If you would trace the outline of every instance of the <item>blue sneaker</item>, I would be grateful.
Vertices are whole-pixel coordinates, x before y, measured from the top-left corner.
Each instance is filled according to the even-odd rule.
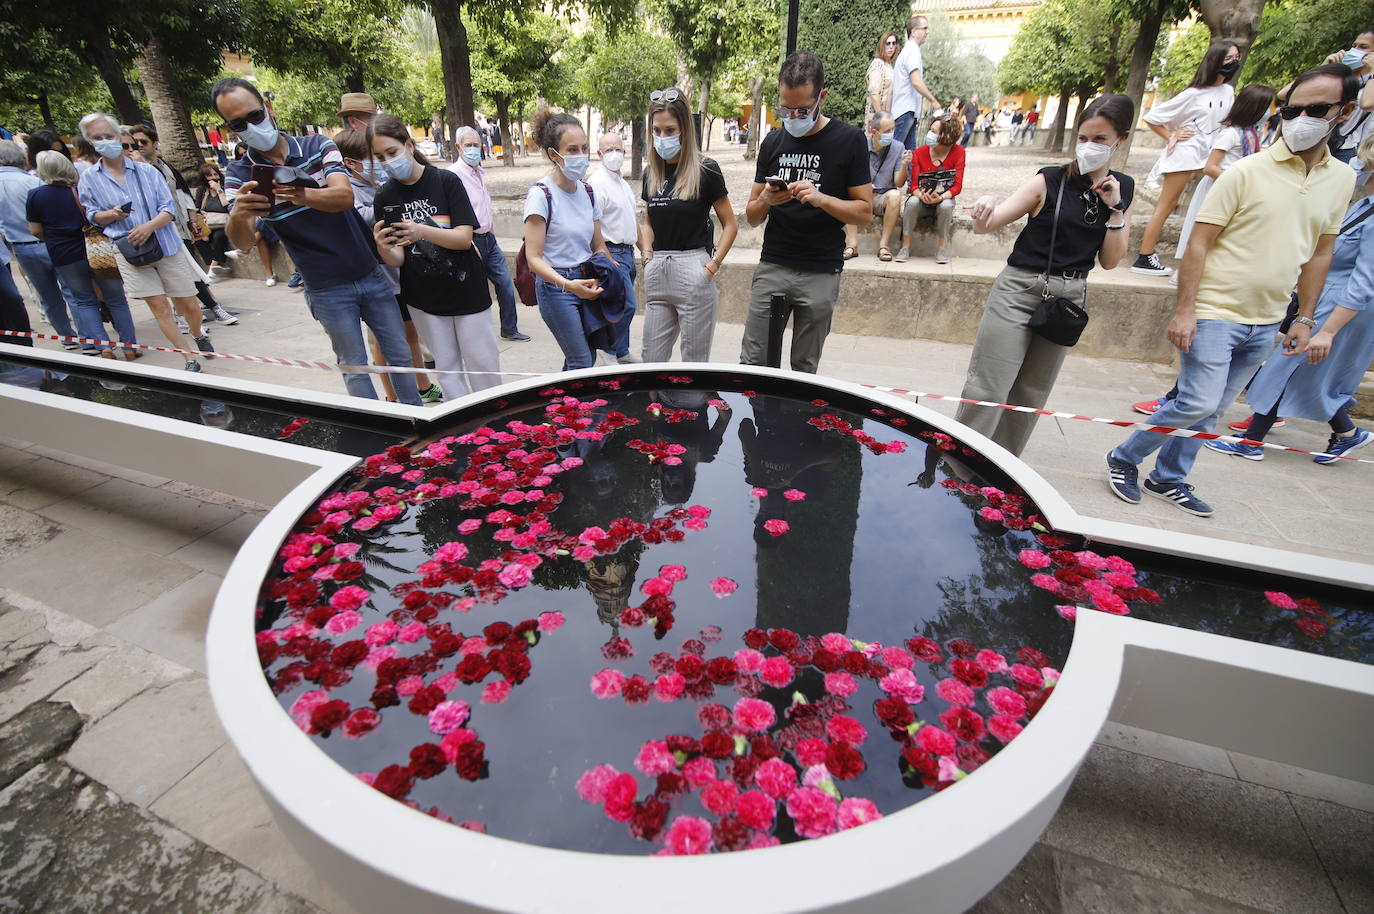
[[[1141,500],[1141,494],[1138,482],[1138,468],[1134,465],[1124,461],[1114,459],[1110,451],[1106,456],[1106,462],[1109,473],[1108,485],[1111,491],[1124,501],[1133,504],[1138,504]]]
[[[1203,445],[1215,451],[1229,455],[1242,457],[1249,460],[1260,461],[1264,459],[1264,448],[1258,445],[1248,445],[1235,442],[1228,442],[1213,440],[1205,440]]]
[[[299,271],[295,271],[290,277],[287,284],[288,288],[295,289],[303,287],[303,279]]]
[[[1366,430],[1357,427],[1353,435],[1346,437],[1340,437],[1334,434],[1330,438],[1326,448],[1326,453],[1313,458],[1314,462],[1323,465],[1328,465],[1340,462],[1339,458],[1350,451],[1358,449],[1374,443],[1374,434]]]
[[[1214,513],[1212,507],[1193,494],[1193,485],[1184,483],[1160,483],[1147,478],[1143,484],[1144,490],[1150,494],[1170,502],[1181,510],[1199,517],[1208,517]]]

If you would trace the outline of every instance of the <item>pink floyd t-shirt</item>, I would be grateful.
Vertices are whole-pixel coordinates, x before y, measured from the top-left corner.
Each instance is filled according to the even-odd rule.
[[[401,293],[406,305],[434,315],[451,316],[479,313],[491,305],[490,293],[481,261],[473,250],[454,250],[423,240],[404,248],[405,260],[400,271]],[[374,218],[380,221],[397,222],[409,221],[445,229],[466,225],[476,227],[477,219],[461,179],[447,170],[426,166],[416,183],[407,185],[398,180],[387,181],[377,192],[374,201]]]

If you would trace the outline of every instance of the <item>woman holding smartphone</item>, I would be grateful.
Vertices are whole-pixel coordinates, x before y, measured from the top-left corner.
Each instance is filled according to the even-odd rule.
[[[367,135],[372,161],[378,161],[390,179],[375,192],[373,234],[383,262],[400,270],[401,293],[423,341],[434,355],[440,385],[448,400],[501,384],[498,345],[489,312],[491,301],[485,272],[471,245],[477,220],[460,177],[431,165],[416,148],[404,123],[394,115],[380,114],[369,123]]]
[[[684,96],[675,88],[651,93],[650,119],[654,139],[641,194],[647,205],[644,218],[645,259],[644,276],[646,305],[643,338],[643,361],[667,361],[680,334],[682,359],[689,362],[709,362],[718,302],[715,278],[737,235],[737,223],[720,167],[715,161],[699,154],[694,134],[694,122]],[[713,235],[710,215],[713,210],[722,227],[719,247],[711,253]]]
[[[530,128],[554,169],[529,190],[524,207],[524,241],[527,264],[536,277],[535,287],[540,314],[558,342],[565,358],[563,370],[591,367],[595,357],[582,326],[581,302],[597,299],[604,291],[596,279],[581,279],[581,265],[598,252],[610,257],[600,229],[601,208],[589,186],[584,183],[590,162],[590,148],[586,132],[577,118],[567,113],[550,114],[546,111],[536,117]]]

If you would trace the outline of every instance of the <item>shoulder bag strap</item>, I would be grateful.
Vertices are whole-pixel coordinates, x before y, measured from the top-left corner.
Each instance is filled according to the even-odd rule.
[[[1057,227],[1065,184],[1067,183],[1067,168],[1061,168],[1060,184],[1056,198],[1055,210],[1052,219],[1052,228],[1047,265],[1043,281],[1042,300],[1050,298],[1049,279],[1052,268],[1055,242],[1057,237]]]
[[[1339,234],[1343,234],[1348,231],[1354,228],[1374,214],[1374,203],[1371,203],[1357,216],[1345,224],[1340,230]]]
[[[137,188],[140,199],[145,209],[149,209],[148,203],[141,186],[141,181],[138,176],[136,164],[131,163],[129,167],[129,172]],[[149,216],[149,221],[156,215],[150,211]]]
[[[92,224],[86,217],[83,206],[80,200],[78,191],[75,185],[71,189],[77,208],[79,216],[84,227]]]

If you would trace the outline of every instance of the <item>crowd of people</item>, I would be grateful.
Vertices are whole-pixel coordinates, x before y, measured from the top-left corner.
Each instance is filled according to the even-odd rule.
[[[81,120],[74,154],[57,135],[36,131],[21,145],[0,140],[0,264],[16,258],[57,333],[137,343],[129,299],[142,299],[170,344],[189,353],[187,371],[215,354],[204,326],[236,319],[215,300],[210,285],[234,257],[256,248],[273,284],[271,244],[289,253],[311,315],[324,329],[340,366],[390,365],[405,370],[382,374],[386,397],[415,406],[501,384],[499,340],[522,341],[517,300],[534,307],[561,349],[565,371],[607,362],[709,361],[720,299],[715,281],[739,233],[735,208],[719,163],[702,153],[687,96],[675,87],[646,91],[649,164],[637,188],[624,178],[625,142],[617,130],[592,137],[574,114],[542,111],[528,130],[550,168],[524,196],[523,243],[512,274],[496,236],[484,162],[493,138],[480,124],[458,130],[452,165],[430,162],[404,123],[358,92],[342,99],[338,134],[291,135],[278,128],[271,100],[246,79],[228,77],[214,85],[210,101],[243,153],[201,165],[195,191],[161,157],[156,130],[93,112]],[[1368,228],[1374,164],[1373,29],[1284,88],[1234,85],[1241,54],[1231,41],[1211,46],[1188,89],[1146,111],[1143,122],[1166,142],[1152,176],[1163,185],[1132,270],[1174,279],[1178,304],[1167,334],[1180,353],[1175,389],[1135,407],[1162,425],[1208,431],[1247,385],[1254,416],[1234,427],[1258,441],[1288,416],[1329,421],[1332,433],[1323,464],[1374,441],[1349,415],[1354,389],[1374,356],[1374,228]],[[787,362],[796,371],[817,372],[858,228],[881,219],[880,261],[907,261],[919,223],[934,223],[937,263],[949,263],[955,201],[964,185],[967,144],[991,112],[1018,138],[1034,135],[1040,112],[983,109],[976,94],[942,105],[927,86],[921,51],[931,23],[914,15],[904,30],[881,35],[868,73],[862,126],[827,115],[825,66],[814,52],[796,51],[781,66],[774,109],[781,124],[761,140],[743,219],[764,232],[750,288],[739,362],[763,365],[780,295],[793,331]],[[1087,276],[1127,260],[1137,182],[1110,164],[1138,120],[1131,98],[1107,93],[1080,112],[1072,161],[1042,168],[1004,199],[984,195],[970,207],[974,232],[985,233],[1026,220],[990,292],[967,369],[963,398],[1042,408],[1087,318]],[[1107,484],[1125,502],[1151,493],[1196,516],[1213,513],[1187,480],[1201,441],[1138,431],[1106,455]],[[1035,429],[1035,415],[964,405],[958,419],[1018,455]],[[1166,219],[1197,172],[1204,175],[1184,219],[1177,273],[1163,268],[1157,252]],[[0,272],[0,328],[31,328],[8,267]],[[138,358],[138,350],[89,342],[67,344],[103,358]],[[349,394],[376,398],[370,373],[344,373]],[[1255,460],[1264,455],[1257,445],[1208,442],[1217,451]],[[643,322],[639,353],[631,348],[634,315]],[[1158,449],[1154,469],[1143,481],[1138,467]],[[1278,129],[1260,135],[1274,103]]]

